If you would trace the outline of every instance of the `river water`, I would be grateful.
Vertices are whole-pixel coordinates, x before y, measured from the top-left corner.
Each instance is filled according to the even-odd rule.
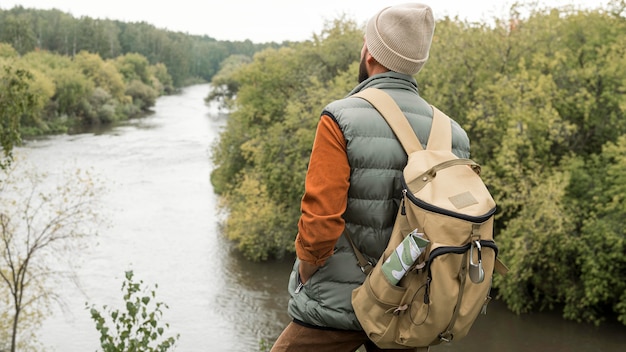
[[[208,84],[185,88],[181,94],[159,98],[151,115],[113,127],[81,134],[57,136],[28,142],[15,153],[27,159],[41,171],[78,167],[93,169],[110,186],[103,202],[111,226],[102,229],[91,249],[78,255],[84,261],[77,273],[81,288],[65,285],[55,288],[64,298],[64,308],[56,308],[40,330],[40,340],[46,351],[71,352],[96,351],[99,347],[99,336],[84,303],[122,308],[121,289],[125,271],[133,270],[136,278],[150,287],[158,283],[157,299],[169,305],[162,320],[170,324],[169,334],[181,334],[176,351],[191,352],[220,351],[258,351],[261,340],[273,341],[288,321],[286,286],[292,260],[268,263],[251,263],[242,258],[220,234],[219,225],[221,217],[209,178],[211,169],[210,150],[227,118],[216,107],[204,105],[203,99],[209,92]],[[564,321],[554,313],[517,316],[507,311],[499,301],[490,305],[488,316],[481,316],[467,338],[449,345],[434,347],[432,351],[622,351],[626,346],[626,328],[613,323],[600,328]]]

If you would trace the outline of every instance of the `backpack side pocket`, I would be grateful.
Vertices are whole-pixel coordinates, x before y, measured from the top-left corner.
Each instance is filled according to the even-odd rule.
[[[381,264],[386,258],[383,256],[367,277],[362,285],[352,291],[352,304],[356,315],[362,327],[372,341],[378,345],[380,341],[390,340],[391,341],[395,340],[397,320],[398,315],[404,311],[407,307],[403,307],[403,298],[406,292],[406,288],[391,284],[384,274],[381,269]]]

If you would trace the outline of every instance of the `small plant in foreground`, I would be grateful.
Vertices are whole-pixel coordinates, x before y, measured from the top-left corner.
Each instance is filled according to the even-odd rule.
[[[125,310],[116,310],[103,306],[104,314],[93,306],[86,306],[90,310],[91,318],[96,322],[96,328],[100,333],[100,343],[103,352],[165,352],[173,348],[180,335],[165,337],[165,331],[169,328],[169,324],[160,322],[163,314],[163,310],[169,308],[164,302],[155,302],[157,284],[152,291],[142,287],[144,281],[133,282],[133,271],[126,271],[125,280],[122,286],[123,298],[125,302]]]

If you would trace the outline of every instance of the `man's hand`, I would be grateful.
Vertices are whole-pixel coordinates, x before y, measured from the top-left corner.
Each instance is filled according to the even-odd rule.
[[[303,284],[307,282],[313,274],[317,271],[319,267],[310,263],[304,261],[300,261],[298,271],[299,269],[299,274],[301,283]]]

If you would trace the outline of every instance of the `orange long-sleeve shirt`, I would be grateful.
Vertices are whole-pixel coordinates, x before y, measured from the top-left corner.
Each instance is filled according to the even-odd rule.
[[[349,186],[350,170],[346,152],[346,141],[337,123],[329,116],[323,115],[319,121],[313,146],[305,182],[305,192],[302,198],[301,207],[301,215],[298,225],[298,233],[295,243],[296,252],[299,259],[318,266],[323,265],[326,259],[332,255],[336,242],[344,230],[344,221],[342,217],[347,205],[347,194]]]

